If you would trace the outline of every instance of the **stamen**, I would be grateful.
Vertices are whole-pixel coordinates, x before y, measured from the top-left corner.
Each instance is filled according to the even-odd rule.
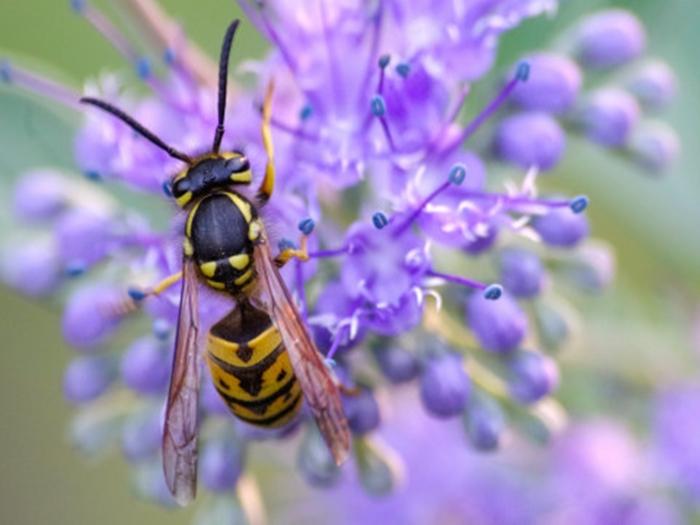
[[[25,69],[16,67],[9,60],[2,60],[0,63],[0,82],[16,85],[40,96],[48,98],[64,105],[72,109],[78,110],[80,107],[79,103],[80,93],[70,88],[36,73]]]
[[[522,62],[518,65],[515,76],[507,83],[496,97],[467,125],[459,136],[447,147],[445,155],[469,139],[481,126],[485,122],[504,104],[510,95],[520,82],[525,82],[529,77],[530,65],[526,62]]]
[[[379,93],[378,95],[373,96],[370,103],[371,109],[371,113],[378,118],[382,127],[392,152],[396,150],[392,135],[385,117],[386,113],[386,105],[383,97]]]
[[[588,197],[584,195],[579,196],[575,197],[571,200],[569,205],[572,211],[577,214],[581,213],[589,206],[589,201]]]
[[[138,303],[139,302],[144,300],[147,296],[147,295],[143,290],[136,288],[129,288],[127,293],[132,300]]]
[[[371,35],[371,44],[370,42],[368,57],[363,80],[358,91],[359,98],[358,103],[362,101],[368,91],[374,68],[374,59],[377,56],[381,33],[381,28],[383,16],[383,2],[377,2],[376,12],[372,21],[373,25]],[[380,59],[380,68],[381,64],[381,56]]]
[[[466,199],[483,200],[491,200],[503,206],[507,205],[511,207],[530,206],[542,206],[548,208],[554,208],[569,207],[575,213],[579,213],[585,210],[588,204],[588,198],[585,196],[579,196],[572,199],[545,199],[537,198],[521,195],[515,195],[513,196],[505,194],[466,190],[461,192],[461,196]]]
[[[348,330],[349,325],[343,325],[338,331],[333,339],[333,342],[331,346],[326,355],[326,361],[334,364],[333,358],[340,346],[341,334],[345,334]]]
[[[411,71],[411,67],[410,64],[406,63],[399,63],[396,67],[396,72],[404,79],[408,77]]]
[[[87,269],[85,264],[81,261],[74,261],[67,263],[65,270],[66,276],[73,278],[78,277],[84,274]]]
[[[455,164],[451,169],[448,176],[448,180],[439,186],[422,201],[414,210],[405,221],[400,224],[394,231],[394,235],[398,236],[405,232],[418,217],[425,207],[433,200],[444,191],[453,185],[461,185],[466,177],[466,167],[462,164]]]
[[[313,113],[313,107],[312,105],[307,103],[303,106],[301,110],[300,109],[299,117],[301,121],[305,121],[309,119]]]
[[[378,94],[383,94],[384,83],[385,79],[385,72],[386,68],[390,62],[390,55],[386,54],[380,57],[378,61],[378,65],[380,69],[380,73],[377,90]]]
[[[448,282],[454,283],[474,289],[483,291],[484,298],[491,300],[496,300],[501,297],[503,290],[502,286],[499,284],[493,284],[487,285],[478,281],[464,277],[447,274],[433,270],[429,270],[426,275],[438,278]]]
[[[73,0],[70,5],[76,13],[82,16],[96,29],[124,56],[132,63],[137,64],[139,57],[138,53],[128,40],[108,18],[100,11],[84,0]]]
[[[309,258],[328,258],[340,256],[345,255],[349,253],[349,246],[345,246],[335,249],[325,250],[321,250],[314,252],[309,252],[308,254]]]

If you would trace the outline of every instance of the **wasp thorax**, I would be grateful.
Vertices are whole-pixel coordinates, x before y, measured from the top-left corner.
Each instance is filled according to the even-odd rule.
[[[185,206],[195,199],[210,192],[215,189],[229,186],[233,184],[250,184],[252,177],[249,160],[241,154],[235,153],[225,153],[218,157],[210,157],[200,160],[187,170],[178,175],[173,182],[172,187],[173,195],[180,206]]]

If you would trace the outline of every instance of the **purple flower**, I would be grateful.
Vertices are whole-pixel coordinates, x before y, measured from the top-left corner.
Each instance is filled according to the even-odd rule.
[[[517,303],[508,293],[504,293],[497,301],[490,301],[475,293],[469,298],[466,309],[467,321],[477,339],[484,349],[500,353],[510,352],[518,347],[524,338],[528,324],[527,317]]]
[[[549,357],[541,353],[522,349],[509,358],[508,362],[509,380],[508,378],[509,390],[513,398],[523,403],[533,403],[547,396],[559,385],[559,373],[556,363]]]
[[[201,469],[202,483],[209,489],[215,492],[225,492],[233,490],[243,470],[244,454],[240,444],[230,438],[225,440],[219,439],[210,441],[206,443],[203,449],[201,460]]]
[[[566,143],[564,131],[553,117],[545,113],[537,112],[516,114],[503,120],[497,130],[493,149],[501,160],[514,164],[525,170],[534,167],[544,171],[550,170],[556,166],[563,155]]]
[[[124,291],[112,287],[92,286],[80,290],[71,296],[64,312],[63,319],[63,335],[68,342],[79,349],[89,349],[99,345],[107,340],[117,327],[122,317],[122,313],[119,308],[126,298]]]
[[[530,65],[530,75],[526,83],[518,87],[513,94],[513,99],[522,109],[537,111],[542,111],[560,114],[566,112],[572,108],[578,97],[582,82],[582,75],[576,63],[566,56],[545,52],[529,55],[526,59]]]
[[[348,395],[344,397],[344,408],[351,430],[356,434],[361,435],[374,430],[380,425],[380,411],[378,403],[372,391],[366,388],[361,388],[357,394]]]
[[[116,375],[114,364],[109,358],[102,356],[82,356],[74,359],[67,368],[64,376],[63,389],[65,398],[72,403],[77,404],[88,402],[97,398],[108,389]]]
[[[146,395],[153,394],[162,394],[167,386],[169,378],[170,351],[159,342],[150,337],[137,340],[131,344],[122,357],[121,366],[122,379],[127,386],[138,393]]]
[[[680,141],[674,130],[664,123],[656,122],[646,123],[636,128],[629,141],[628,145],[631,156],[636,163],[651,173],[660,173],[669,167],[676,159],[680,152]]]
[[[639,20],[629,11],[618,9],[613,9],[593,14],[582,20],[576,28],[573,37],[574,52],[577,58],[588,67],[598,69],[614,67],[628,62],[639,56],[644,50],[646,43],[646,37],[644,29]]]
[[[459,356],[451,353],[446,353],[434,357],[428,360],[421,375],[420,390],[423,404],[430,414],[443,418],[448,418],[460,414],[465,407],[470,396],[471,386],[469,379],[464,369],[463,359]]]
[[[465,427],[469,441],[474,448],[481,451],[491,451],[497,449],[500,445],[506,425],[505,417],[501,408],[495,400],[484,395],[472,396],[464,414],[464,419]]]
[[[626,83],[626,87],[634,94],[643,105],[653,109],[660,109],[666,106],[675,96],[677,89],[677,80],[673,71],[668,64],[660,60],[649,60],[639,66],[630,76]]]
[[[622,90],[613,88],[599,90],[591,94],[581,110],[580,119],[586,135],[592,140],[604,146],[613,147],[621,147],[626,144],[640,117],[640,109],[634,97]]]
[[[536,218],[533,224],[535,230],[546,244],[555,247],[569,248],[575,246],[589,234],[589,226],[588,221],[584,214],[578,214],[567,208],[561,208],[552,210],[542,216]]]
[[[500,276],[501,282],[506,289],[516,297],[525,298],[530,298],[540,293],[545,275],[545,271],[539,257],[535,254],[526,250],[511,248],[503,251],[500,255],[499,261],[500,265]]]
[[[415,354],[398,346],[385,340],[384,344],[379,344],[374,347],[373,352],[379,367],[384,376],[393,383],[397,384],[410,381],[418,376],[420,369],[419,362]]]

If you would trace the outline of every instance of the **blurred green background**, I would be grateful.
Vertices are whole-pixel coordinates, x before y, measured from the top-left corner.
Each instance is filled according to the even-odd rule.
[[[508,35],[502,45],[501,64],[509,63],[524,51],[548,45],[559,30],[581,14],[607,4],[629,8],[639,15],[649,27],[649,48],[672,64],[679,77],[680,94],[666,117],[680,133],[684,148],[682,158],[668,175],[658,180],[639,173],[622,161],[584,143],[573,141],[555,183],[573,193],[587,193],[593,202],[590,211],[595,236],[609,240],[617,248],[618,278],[614,289],[600,297],[580,302],[587,321],[583,347],[565,357],[563,397],[574,413],[594,412],[599,405],[588,379],[598,373],[619,374],[630,393],[697,375],[697,361],[689,342],[688,325],[700,302],[700,148],[696,147],[700,130],[700,72],[695,51],[700,43],[700,3],[696,0],[635,0],[615,2],[583,0],[563,1],[559,18],[534,20]],[[72,352],[61,340],[59,309],[29,301],[0,287],[0,332],[2,336],[0,396],[0,522],[13,524],[136,523],[189,523],[192,511],[166,511],[135,499],[129,487],[127,468],[116,454],[92,463],[70,449],[65,436],[70,412],[61,395],[62,370]],[[0,54],[36,65],[79,87],[83,80],[104,71],[127,68],[119,55],[62,0],[4,1],[0,7]],[[70,166],[72,148],[70,135],[71,117],[3,87],[0,91],[0,189],[4,194],[22,169],[44,165]],[[161,2],[203,49],[215,57],[226,21],[240,14],[233,0],[171,1]],[[235,61],[263,55],[264,43],[249,25],[243,26],[234,53]]]

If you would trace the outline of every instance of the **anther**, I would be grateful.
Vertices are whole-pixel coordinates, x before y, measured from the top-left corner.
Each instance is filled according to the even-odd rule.
[[[85,171],[84,172],[84,176],[89,180],[94,182],[98,182],[102,180],[102,178],[98,171],[92,170],[87,170]]]
[[[518,64],[516,71],[516,78],[520,81],[525,82],[529,79],[530,71],[530,65],[527,61],[523,61]]]
[[[389,224],[389,220],[383,212],[377,212],[373,214],[372,219],[373,224],[376,229],[381,230]]]
[[[589,201],[588,197],[584,195],[580,195],[575,197],[571,199],[569,206],[574,213],[578,214],[584,211],[589,205]]]
[[[313,107],[309,104],[308,103],[304,105],[300,111],[299,116],[300,120],[305,121],[309,119],[313,113]]]
[[[406,63],[399,63],[396,67],[396,71],[402,78],[406,78],[410,75],[411,68],[410,64]]]
[[[491,284],[484,289],[483,293],[483,297],[488,300],[497,300],[502,296],[503,292],[503,287],[499,284]]]
[[[131,299],[136,302],[139,302],[145,299],[147,295],[145,292],[140,289],[136,288],[129,288],[128,290],[128,294]]]
[[[379,57],[378,64],[379,68],[384,69],[389,65],[391,58],[389,54],[385,54]]]
[[[461,185],[464,181],[466,177],[466,167],[462,164],[455,164],[451,169],[449,174],[448,179],[450,183],[457,186]]]
[[[66,275],[71,278],[78,277],[84,274],[86,270],[85,264],[81,261],[73,261],[68,263],[65,269]]]
[[[374,95],[371,100],[371,110],[373,115],[377,117],[383,117],[386,113],[386,107],[384,99],[381,95]]]
[[[306,218],[300,221],[298,225],[298,229],[305,235],[310,235],[313,231],[315,227],[315,221],[311,218]]]
[[[151,75],[151,67],[150,62],[147,57],[139,57],[136,61],[135,65],[135,69],[137,74],[141,80],[147,80]]]

